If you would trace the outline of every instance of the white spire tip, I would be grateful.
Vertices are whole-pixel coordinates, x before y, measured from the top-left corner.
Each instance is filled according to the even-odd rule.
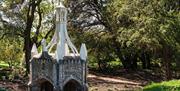
[[[87,58],[87,52],[86,45],[83,43],[81,46],[80,53],[80,57],[82,60],[86,60]]]

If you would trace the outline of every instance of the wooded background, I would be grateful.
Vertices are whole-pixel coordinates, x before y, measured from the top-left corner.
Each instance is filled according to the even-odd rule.
[[[153,72],[157,73],[161,75],[166,79],[171,79],[175,77],[180,77],[179,71],[180,71],[180,10],[180,0],[65,0],[64,2],[68,10],[68,32],[73,42],[77,48],[80,48],[80,43],[84,42],[87,45],[88,53],[89,68],[92,69],[98,70],[102,72],[114,72],[120,69],[133,70],[149,70]],[[31,49],[34,42],[38,47],[39,53],[41,49],[40,43],[43,38],[47,39],[47,42],[49,42],[53,35],[55,30],[55,19],[54,10],[55,2],[50,0],[0,0],[0,61],[8,63],[10,68],[16,66],[20,67],[24,66],[26,70],[27,75],[29,71],[29,61],[31,57]]]

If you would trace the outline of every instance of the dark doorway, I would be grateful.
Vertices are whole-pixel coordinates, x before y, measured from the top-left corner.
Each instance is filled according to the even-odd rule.
[[[74,80],[71,80],[67,83],[66,84],[63,89],[65,90],[63,91],[82,91],[82,87],[81,86],[78,82]]]
[[[42,83],[41,82],[41,86],[40,91],[53,91],[53,86],[50,82],[46,81]]]

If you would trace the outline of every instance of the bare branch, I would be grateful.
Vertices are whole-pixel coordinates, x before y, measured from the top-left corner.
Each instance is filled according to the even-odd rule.
[[[36,34],[37,36],[39,34],[39,30],[41,26],[42,17],[42,13],[40,7],[40,5],[38,5],[38,12],[37,10],[39,18],[37,29]]]
[[[48,31],[44,37],[44,39],[47,39],[51,33],[51,31],[52,33],[55,28],[55,24],[53,24],[53,25],[49,31]],[[41,44],[42,38],[37,44],[36,42],[36,44],[38,48]]]

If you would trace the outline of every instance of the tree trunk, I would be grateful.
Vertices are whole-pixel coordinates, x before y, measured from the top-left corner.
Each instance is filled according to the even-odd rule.
[[[151,67],[151,63],[150,54],[145,54],[147,55],[146,60],[147,60],[147,64],[146,65],[147,69],[150,69]]]
[[[27,32],[25,32],[26,35],[24,39],[25,42],[24,43],[25,57],[25,59],[26,65],[25,65],[27,73],[28,75],[29,71],[29,61],[31,57],[31,47],[30,38],[30,34],[28,30]]]
[[[31,40],[31,35],[30,37],[31,33],[31,29],[33,24],[34,19],[34,15],[36,8],[36,6],[39,5],[40,2],[38,2],[38,4],[36,2],[36,0],[32,0],[31,3],[32,4],[29,4],[28,8],[27,19],[26,24],[26,28],[24,32],[24,47],[25,55],[26,69],[26,76],[29,72],[29,61],[31,58],[31,49],[32,45]]]
[[[134,56],[131,61],[132,61],[132,70],[136,70],[138,66],[137,65],[137,55],[134,55]]]
[[[166,81],[167,80],[171,80],[172,78],[171,64],[171,51],[169,47],[166,47],[162,50],[164,50],[163,53],[163,61],[162,59],[163,63],[162,61],[163,65],[164,71]]]

